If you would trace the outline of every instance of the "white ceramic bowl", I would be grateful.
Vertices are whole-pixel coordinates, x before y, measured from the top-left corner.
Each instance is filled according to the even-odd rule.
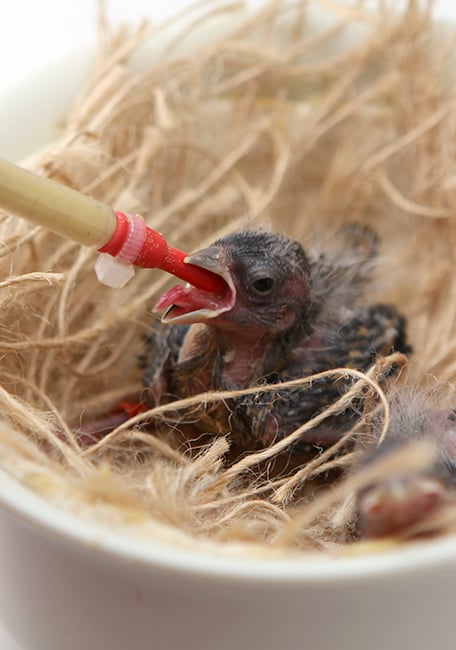
[[[28,650],[150,650],[278,650],[390,650],[402,648],[417,650],[454,650],[454,602],[456,594],[456,541],[452,539],[412,546],[376,555],[333,559],[322,556],[312,560],[261,560],[224,558],[130,539],[57,510],[0,472],[0,610],[7,629]]]
[[[304,650],[393,650],[401,648],[417,650],[451,650],[455,647],[453,610],[456,597],[456,539],[450,539],[414,545],[376,555],[333,559],[323,556],[310,560],[262,560],[226,558],[138,541],[60,511],[0,472],[0,617],[10,634],[27,650],[220,650]],[[14,91],[0,99],[0,156],[19,158],[52,138],[52,125],[60,117],[86,71],[87,62],[77,56],[48,67],[39,77],[40,93],[34,80],[15,85]],[[65,92],[54,93],[56,78],[65,79]],[[22,106],[20,120],[16,108]]]

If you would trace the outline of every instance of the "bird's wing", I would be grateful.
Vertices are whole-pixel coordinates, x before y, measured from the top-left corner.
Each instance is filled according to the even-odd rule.
[[[168,396],[173,390],[171,375],[178,362],[178,358],[186,335],[189,329],[190,325],[181,325],[167,326],[158,321],[154,325],[151,332],[146,339],[144,353],[140,358],[140,365],[144,372],[143,377],[144,386],[147,391],[148,401],[154,405],[164,401],[168,401]]]
[[[370,227],[355,223],[350,223],[344,225],[332,240],[330,248],[321,253],[313,253],[310,258],[312,290],[315,310],[323,321],[338,318],[343,310],[354,305],[363,294],[375,267],[379,244],[378,236]]]
[[[319,330],[297,348],[286,366],[262,379],[264,383],[279,383],[292,379],[308,376],[336,368],[353,368],[362,371],[368,370],[378,357],[394,352],[407,352],[404,329],[404,318],[392,307],[380,304],[364,307],[360,307],[343,323]],[[232,421],[238,434],[262,441],[265,446],[287,435],[335,402],[353,385],[353,378],[317,378],[305,387],[258,393],[234,405]],[[304,445],[328,446],[334,443],[351,427],[358,416],[357,405],[353,403],[353,408],[326,419],[323,424],[306,432],[301,441]]]

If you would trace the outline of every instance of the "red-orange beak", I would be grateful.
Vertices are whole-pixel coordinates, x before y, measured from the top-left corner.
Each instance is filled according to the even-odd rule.
[[[163,294],[154,307],[154,311],[166,309],[161,320],[165,323],[190,323],[203,322],[214,318],[232,309],[236,299],[236,289],[226,264],[223,249],[217,246],[212,246],[185,257],[185,262],[210,271],[220,276],[224,281],[224,285],[221,291],[214,293],[199,289],[189,284],[175,286]]]

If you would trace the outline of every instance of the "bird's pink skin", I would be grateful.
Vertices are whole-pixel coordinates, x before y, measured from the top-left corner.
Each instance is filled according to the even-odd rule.
[[[442,481],[436,478],[417,473],[389,477],[380,483],[366,489],[359,498],[358,508],[360,517],[360,522],[363,536],[367,538],[376,538],[393,536],[399,534],[435,512],[448,501],[448,490]]]

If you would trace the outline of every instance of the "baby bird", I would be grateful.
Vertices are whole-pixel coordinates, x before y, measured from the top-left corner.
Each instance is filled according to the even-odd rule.
[[[378,356],[394,351],[408,352],[404,319],[394,307],[382,304],[364,304],[360,302],[377,249],[377,238],[371,230],[354,224],[346,227],[340,235],[341,248],[331,256],[308,256],[298,242],[283,236],[262,231],[242,232],[228,236],[187,258],[188,262],[216,273],[225,281],[225,289],[216,296],[186,284],[175,287],[161,296],[155,310],[167,309],[148,339],[143,359],[144,383],[149,403],[154,405],[212,390],[231,390],[282,382],[339,367],[367,370]],[[244,449],[261,448],[281,438],[318,413],[340,396],[341,387],[333,381],[320,380],[308,387],[271,393],[263,392],[207,407],[206,416],[199,425],[207,431],[230,433],[232,439]],[[351,413],[308,432],[301,443],[325,447],[333,444],[354,421]]]
[[[358,469],[377,470],[377,476],[359,491],[357,498],[360,534],[366,538],[377,538],[407,535],[409,531],[420,527],[425,522],[448,504],[456,505],[456,410],[444,410],[422,391],[402,389],[392,396],[390,406],[390,421],[384,442],[374,452],[368,453]],[[413,460],[419,450],[419,463]]]

